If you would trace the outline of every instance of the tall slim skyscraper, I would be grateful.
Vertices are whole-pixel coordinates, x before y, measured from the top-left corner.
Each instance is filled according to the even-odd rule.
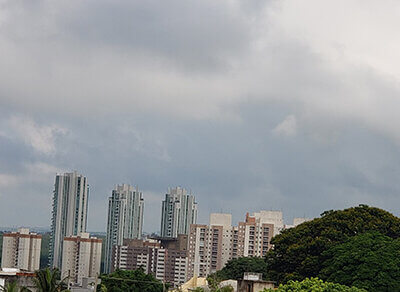
[[[87,178],[75,171],[71,173],[56,174],[55,185],[53,196],[53,204],[52,219],[51,234],[49,256],[49,263],[51,267],[61,268],[61,262],[62,258],[64,237],[68,236],[77,235],[82,232],[86,232],[87,224],[87,217],[89,190]]]
[[[117,185],[109,199],[108,219],[105,256],[104,272],[109,273],[111,268],[112,260],[112,249],[114,245],[122,245],[124,239],[140,239],[142,234],[144,202],[143,195],[136,187],[136,189],[130,185],[126,184]]]
[[[195,201],[195,196],[191,194],[187,194],[187,190],[180,187],[169,189],[168,193],[165,195],[165,199],[162,203],[161,233],[161,237],[172,237],[176,238],[180,234],[189,234],[191,224],[196,224],[197,220],[197,204]]]

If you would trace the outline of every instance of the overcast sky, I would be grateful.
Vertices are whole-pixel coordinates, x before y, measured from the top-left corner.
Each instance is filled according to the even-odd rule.
[[[183,186],[195,193],[199,206],[199,222],[208,223],[209,212],[231,212],[235,223],[244,218],[245,213],[261,210],[282,210],[287,224],[294,217],[314,217],[326,210],[342,208],[362,203],[384,208],[400,216],[400,34],[400,1],[394,1],[249,0],[237,1],[148,0],[144,1],[100,0],[71,1],[67,0],[0,0],[0,226],[49,226],[54,178],[57,172],[76,170],[87,176],[90,184],[89,231],[105,231],[108,198],[115,183],[137,184],[144,194],[145,204],[144,230],[150,232],[160,229],[161,201],[168,187]]]

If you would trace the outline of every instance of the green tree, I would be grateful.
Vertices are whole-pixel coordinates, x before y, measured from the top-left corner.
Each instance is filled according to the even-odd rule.
[[[280,234],[274,237],[271,242],[275,246],[267,255],[268,272],[271,279],[280,283],[284,283],[290,280],[302,280],[307,277],[318,277],[327,256],[323,253],[335,245],[343,243],[352,237],[370,231],[375,231],[392,238],[396,238],[400,237],[400,219],[381,209],[369,207],[365,205],[360,206],[343,210],[324,212],[321,217],[299,225],[297,227],[285,230]]]
[[[38,270],[36,273],[36,277],[32,280],[34,280],[35,288],[36,288],[38,292],[58,292],[63,291],[61,292],[69,291],[66,289],[66,281],[65,283],[66,278],[61,280],[60,279],[60,271],[57,269],[50,270],[49,268],[44,268],[46,269]]]
[[[228,285],[229,286],[220,287],[221,280],[216,278],[217,277],[210,277],[207,279],[208,283],[208,287],[210,292],[233,292],[234,290],[232,286]]]
[[[400,291],[400,239],[393,239],[376,232],[368,232],[351,238],[346,242],[342,244],[334,246],[324,253],[326,259],[323,265],[324,266],[320,273],[320,277],[328,281],[339,283],[350,286],[354,286],[365,289],[369,291]]]
[[[217,292],[233,292],[234,290],[232,286],[225,286],[223,287],[218,288],[214,291]]]
[[[274,290],[275,289],[264,289],[264,292],[368,292],[365,290],[354,287],[350,287],[343,285],[328,282],[324,282],[317,278],[307,278],[301,282],[297,281],[290,281],[285,285],[281,284],[278,289]]]
[[[235,280],[242,279],[245,272],[263,273],[264,278],[267,272],[267,265],[264,258],[256,257],[241,257],[243,258],[233,259],[228,261],[224,268],[218,271],[214,274],[209,277],[209,282],[216,278],[219,281],[231,279]]]
[[[102,285],[107,289],[106,292],[161,292],[169,287],[167,285],[164,287],[163,283],[150,274],[146,274],[143,269],[138,269],[133,271],[117,270],[110,274],[101,276]],[[100,291],[99,288],[98,286],[98,291]]]
[[[100,292],[107,292],[107,287],[103,284],[99,284],[97,288],[97,291]]]

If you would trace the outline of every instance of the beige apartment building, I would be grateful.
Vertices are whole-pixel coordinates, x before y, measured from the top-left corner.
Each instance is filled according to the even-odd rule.
[[[142,240],[134,239],[125,239],[123,245],[117,245],[113,247],[112,270],[113,271],[117,269],[128,270],[134,270],[142,267],[146,273],[154,275],[157,279],[167,283],[171,283],[175,286],[178,286],[186,282],[187,256],[187,235],[181,235],[176,238],[166,238]]]
[[[209,225],[192,224],[190,230],[188,248],[188,279],[194,276],[202,277],[206,277],[210,274],[222,269],[229,260],[240,257],[263,257],[271,247],[270,241],[273,236],[277,234],[284,228],[282,212],[278,211],[265,211],[255,212],[252,216],[246,214],[245,222],[239,222],[238,226],[232,226],[231,221],[231,214],[214,213],[210,215],[210,221]]]
[[[232,258],[231,254],[233,237],[233,228],[231,224],[231,214],[214,213],[210,215],[210,225],[193,224],[190,229],[188,249],[188,279],[192,278],[193,276],[204,277],[223,268],[227,261]]]
[[[266,223],[262,221],[262,218],[254,216],[250,216],[247,212],[246,217],[244,222],[239,222],[239,226],[235,230],[234,241],[236,243],[237,238],[237,245],[233,251],[235,251],[235,257],[233,254],[233,258],[240,257],[261,257],[265,256],[268,251],[271,247],[270,241],[274,234],[275,225],[272,223]]]
[[[63,243],[62,266],[61,272],[63,277],[69,277],[70,284],[82,284],[82,278],[96,278],[100,273],[102,240],[95,237],[90,237],[88,233],[81,233],[76,236],[65,237]]]
[[[2,255],[2,259],[1,268],[15,268],[26,271],[35,271],[39,269],[40,265],[40,260],[41,244],[42,236],[35,233],[30,233],[28,228],[20,228],[18,232],[4,233],[3,236]]]

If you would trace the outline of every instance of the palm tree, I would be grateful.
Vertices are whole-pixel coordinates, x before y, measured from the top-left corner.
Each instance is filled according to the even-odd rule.
[[[31,291],[25,287],[20,287],[18,286],[16,281],[8,283],[4,286],[0,286],[0,291],[5,292],[24,292]]]
[[[16,284],[15,280],[14,282],[8,283],[4,286],[2,286],[0,287],[0,291],[5,292],[18,292],[17,282]]]
[[[60,271],[57,269],[50,270],[49,268],[45,268],[36,272],[36,276],[34,279],[35,286],[38,292],[65,292],[70,290],[64,289],[66,285],[65,281],[67,278],[60,280]]]

